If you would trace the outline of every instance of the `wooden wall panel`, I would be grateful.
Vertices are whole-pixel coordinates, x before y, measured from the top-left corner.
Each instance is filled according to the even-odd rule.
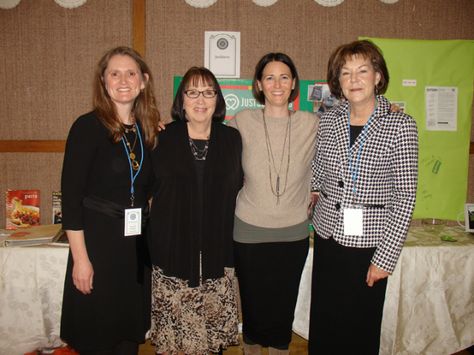
[[[0,140],[0,153],[31,152],[64,152],[65,146],[65,140]]]
[[[133,27],[132,31],[133,35],[133,48],[139,52],[144,57],[146,50],[146,45],[145,41],[146,35],[146,0],[133,0]]]

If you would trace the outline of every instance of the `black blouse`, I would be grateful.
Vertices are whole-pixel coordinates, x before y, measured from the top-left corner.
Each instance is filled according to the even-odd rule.
[[[362,131],[364,127],[365,126],[360,126],[350,125],[350,146],[352,147],[358,137]]]
[[[202,190],[202,203],[199,203],[198,177],[193,156],[189,144],[186,122],[172,122],[160,133],[158,146],[152,153],[152,163],[155,181],[148,233],[148,240],[152,264],[161,268],[167,276],[177,277],[189,281],[189,286],[194,287],[198,285],[200,280],[200,258],[202,254],[202,279],[214,279],[224,275],[224,267],[233,267],[233,225],[236,196],[242,185],[243,175],[241,164],[242,141],[237,130],[219,123],[212,123],[208,152],[204,167]],[[201,226],[200,231],[195,226]]]
[[[126,207],[130,207],[130,189],[131,185],[130,170],[127,154],[122,142],[115,143],[111,141],[109,132],[98,119],[93,111],[77,119],[72,126],[68,137],[62,174],[62,194],[63,228],[73,230],[84,230],[84,211],[83,201],[86,196],[95,196]],[[152,181],[150,167],[149,154],[145,154],[141,170],[134,183],[135,193],[135,207],[142,207],[146,205]],[[134,150],[139,162],[141,158],[141,151],[138,142]]]

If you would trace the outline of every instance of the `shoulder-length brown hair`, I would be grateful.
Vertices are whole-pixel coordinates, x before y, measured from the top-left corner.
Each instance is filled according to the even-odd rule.
[[[111,139],[115,142],[119,142],[124,133],[124,128],[118,117],[116,107],[109,95],[105,86],[104,73],[108,65],[111,58],[116,55],[126,55],[132,58],[137,64],[141,73],[145,88],[141,90],[134,103],[132,110],[133,115],[136,121],[140,122],[144,138],[145,145],[149,148],[155,147],[157,142],[158,124],[160,121],[160,115],[157,106],[154,91],[153,77],[149,68],[139,53],[131,48],[124,46],[120,46],[107,51],[98,63],[94,78],[94,83],[93,106],[99,118],[107,129],[110,131]],[[145,74],[149,77],[147,81]]]
[[[389,75],[385,60],[379,47],[372,42],[367,40],[360,40],[339,46],[331,55],[328,62],[327,81],[330,90],[333,95],[339,99],[344,97],[339,81],[341,69],[345,64],[347,60],[354,56],[361,56],[370,61],[375,71],[380,74],[380,80],[374,89],[376,94],[384,94],[389,84]]]
[[[220,87],[214,74],[208,69],[204,67],[191,67],[185,74],[179,86],[175,96],[171,110],[171,115],[174,120],[183,121],[187,121],[184,108],[184,98],[185,92],[190,85],[191,84],[197,86],[202,83],[211,87],[216,91],[216,106],[212,118],[212,122],[224,122],[226,111],[226,104]]]

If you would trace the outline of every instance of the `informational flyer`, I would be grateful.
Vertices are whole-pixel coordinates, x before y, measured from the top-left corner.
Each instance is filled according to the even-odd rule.
[[[204,57],[205,67],[209,69],[218,78],[240,78],[240,32],[207,31],[205,31],[205,42]]]
[[[429,86],[425,88],[426,118],[426,129],[429,131],[457,131],[457,113],[458,91],[457,87],[439,87]]]

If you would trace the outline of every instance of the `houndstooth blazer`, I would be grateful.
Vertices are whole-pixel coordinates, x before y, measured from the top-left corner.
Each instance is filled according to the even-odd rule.
[[[323,238],[333,238],[341,245],[361,248],[376,247],[371,263],[388,272],[393,272],[406,237],[415,203],[418,171],[418,139],[416,123],[412,117],[406,114],[390,112],[390,103],[384,96],[378,96],[378,103],[368,129],[361,153],[356,184],[356,194],[354,199],[352,179],[349,172],[348,153],[349,149],[348,112],[350,108],[349,102],[345,102],[323,115],[318,133],[316,154],[312,164],[312,191],[320,191],[319,198],[314,211],[313,222],[316,233]],[[343,226],[343,209],[355,204],[363,207],[363,236],[345,236]],[[362,138],[362,133],[356,140],[350,150],[354,163]]]

